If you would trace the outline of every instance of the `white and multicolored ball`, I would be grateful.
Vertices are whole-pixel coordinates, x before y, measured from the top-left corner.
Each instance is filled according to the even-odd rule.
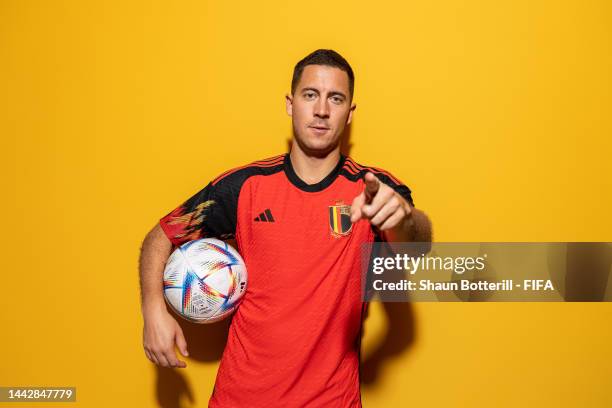
[[[168,259],[164,273],[163,282],[163,289],[166,302],[181,316],[190,321],[198,323],[212,323],[223,319],[232,313],[240,302],[246,290],[247,282],[247,271],[244,261],[235,249],[223,241],[212,238],[206,238],[188,242],[177,248]]]

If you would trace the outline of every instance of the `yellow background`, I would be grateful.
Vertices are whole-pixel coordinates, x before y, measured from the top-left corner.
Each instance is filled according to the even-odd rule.
[[[158,219],[225,169],[284,152],[291,127],[283,106],[294,63],[316,48],[334,48],[347,58],[356,72],[356,114],[351,131],[352,155],[359,162],[386,168],[411,187],[416,204],[433,219],[436,241],[611,241],[612,61],[612,9],[610,1],[374,1],[236,2],[224,1],[0,1],[0,116],[3,232],[0,236],[3,262],[0,322],[0,386],[76,385],[79,403],[70,406],[99,407],[117,406],[154,407],[157,373],[142,351],[137,264],[139,244]],[[409,348],[385,363],[373,385],[362,388],[365,407],[483,406],[600,407],[612,406],[612,304],[502,304],[414,303],[414,339]],[[182,374],[199,407],[207,405],[218,363],[190,360]],[[365,355],[384,337],[386,319],[376,304],[367,323]]]

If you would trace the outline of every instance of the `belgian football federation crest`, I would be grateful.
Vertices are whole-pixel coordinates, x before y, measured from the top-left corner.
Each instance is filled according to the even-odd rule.
[[[351,207],[342,203],[336,203],[338,204],[329,207],[329,222],[332,236],[337,237],[341,237],[350,234],[352,228],[352,224],[350,218],[350,211]]]

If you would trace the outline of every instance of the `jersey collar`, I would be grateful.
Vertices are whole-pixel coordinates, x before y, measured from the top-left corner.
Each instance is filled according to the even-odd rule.
[[[338,163],[332,171],[324,178],[320,182],[313,184],[306,184],[295,172],[291,162],[289,153],[286,153],[284,160],[284,170],[287,177],[291,183],[302,191],[311,192],[316,192],[321,191],[333,183],[343,166],[346,158],[345,156],[341,154]]]

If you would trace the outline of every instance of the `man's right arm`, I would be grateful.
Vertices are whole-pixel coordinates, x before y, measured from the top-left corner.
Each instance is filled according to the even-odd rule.
[[[178,360],[174,347],[176,345],[183,356],[187,356],[187,345],[181,328],[173,316],[168,312],[163,295],[163,272],[173,246],[177,247],[187,242],[205,238],[217,237],[223,239],[231,238],[235,235],[238,195],[243,183],[252,172],[248,166],[245,170],[225,172],[223,177],[220,176],[162,218],[159,222],[147,235],[142,245],[139,265],[142,302],[142,312],[144,321],[143,340],[144,351],[148,358],[156,364],[166,367],[185,367],[186,363]]]
[[[156,364],[165,367],[186,367],[186,362],[178,360],[174,348],[175,343],[183,356],[187,356],[187,345],[182,330],[177,322],[167,310],[163,296],[163,274],[166,263],[172,249],[172,244],[158,223],[146,236],[141,249],[139,267],[141,294],[141,309],[144,321],[143,338],[143,344],[145,353],[150,360]]]

